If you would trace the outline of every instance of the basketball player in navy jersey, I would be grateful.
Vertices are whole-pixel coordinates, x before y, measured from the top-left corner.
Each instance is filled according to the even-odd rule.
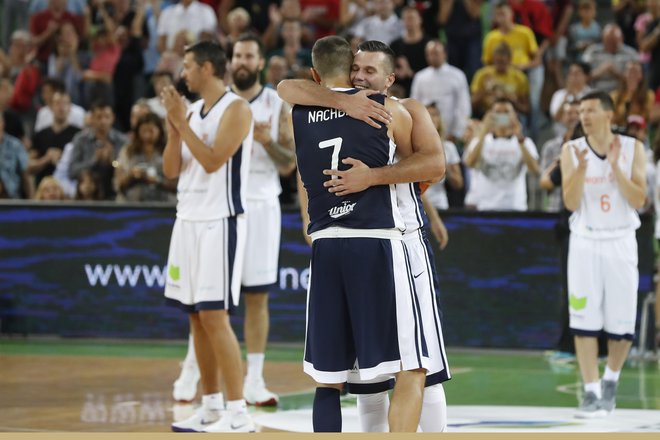
[[[248,102],[226,89],[223,78],[226,68],[226,57],[219,45],[209,42],[201,42],[186,48],[183,64],[183,76],[189,89],[203,97],[188,108],[173,86],[165,88],[161,95],[167,113],[168,141],[163,154],[163,168],[166,178],[178,178],[177,199],[177,216],[171,236],[165,294],[167,301],[188,313],[200,372],[203,391],[202,405],[199,411],[188,419],[172,424],[172,431],[195,432],[248,432],[256,430],[243,398],[243,370],[238,342],[229,321],[228,310],[238,302],[245,238],[245,187],[252,147],[252,116]],[[219,371],[224,379],[227,401],[227,411],[222,412],[223,408],[218,377]]]
[[[411,275],[407,269],[408,259],[402,240],[403,221],[398,210],[394,186],[382,185],[345,198],[339,198],[325,190],[323,168],[337,169],[344,158],[351,156],[375,166],[385,166],[394,160],[395,147],[404,157],[411,153],[410,140],[411,118],[402,105],[379,94],[376,98],[393,114],[390,126],[376,129],[349,117],[342,111],[321,107],[294,106],[292,118],[300,178],[304,186],[302,197],[308,197],[309,232],[313,241],[308,302],[304,370],[318,382],[314,401],[313,422],[315,431],[341,431],[340,390],[352,369],[358,368],[360,377],[368,381],[384,374],[396,374],[398,379],[393,396],[389,420],[390,431],[415,431],[418,425],[425,371],[427,367],[427,352]],[[354,94],[348,74],[353,58],[349,44],[340,37],[327,37],[316,41],[312,53],[314,79],[324,86]]]
[[[634,138],[612,133],[611,128],[614,107],[611,97],[603,91],[594,91],[581,98],[579,113],[585,136],[568,142],[563,146],[561,155],[562,187],[565,206],[573,212],[568,223],[571,231],[568,258],[569,325],[575,341],[576,355],[584,385],[583,399],[575,415],[580,418],[602,417],[614,410],[619,377],[633,340],[637,313],[637,301],[639,278],[637,244],[635,231],[641,224],[636,210],[643,206],[646,198],[646,157],[642,143]],[[608,356],[604,374],[599,382],[598,353],[598,336],[604,332],[608,339]]]
[[[425,335],[429,350],[431,362],[426,383],[420,426],[424,432],[439,432],[446,430],[446,400],[441,383],[451,378],[448,369],[436,300],[437,282],[434,257],[424,229],[429,222],[422,207],[419,185],[397,184],[397,200],[406,225],[404,241],[411,257],[417,294],[421,305]],[[402,166],[412,162],[419,149],[423,151],[431,146],[442,151],[441,141],[424,106],[415,100],[403,100],[413,119],[413,147],[415,154],[391,166],[373,169],[354,158],[348,159],[343,162],[353,167],[347,171],[327,170],[326,174],[351,178],[354,173],[382,173],[387,179],[387,172],[397,177],[391,177],[403,183],[415,178],[414,174],[406,175],[405,166],[402,173],[395,172]],[[361,44],[354,60],[351,76],[354,86],[385,92],[394,80],[394,55],[389,47],[381,42],[369,41]],[[386,390],[391,386],[388,380],[382,378],[367,384],[349,375],[349,391],[358,395],[358,407],[362,428],[366,431],[386,431],[388,402]],[[287,98],[295,102],[302,100],[332,100],[325,97],[327,90],[317,86],[312,86],[307,82],[285,80],[281,87],[285,89]],[[352,181],[345,185],[341,179],[331,179],[325,183],[335,194],[348,194],[360,191],[364,188],[351,189]],[[306,89],[304,94],[286,89],[295,88],[301,86]],[[342,96],[335,99],[341,101],[346,99]],[[371,187],[369,182],[365,187]]]

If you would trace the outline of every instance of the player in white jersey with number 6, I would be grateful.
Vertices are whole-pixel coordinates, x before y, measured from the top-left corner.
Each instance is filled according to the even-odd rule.
[[[639,274],[636,236],[634,231],[641,225],[636,210],[643,206],[646,194],[646,158],[642,144],[633,138],[612,133],[613,102],[607,92],[595,91],[581,98],[579,113],[585,136],[565,144],[561,154],[562,184],[565,205],[573,213],[570,219],[571,233],[568,258],[568,277],[570,328],[575,338],[576,353],[584,385],[584,395],[575,417],[583,418],[603,417],[614,409],[618,379],[632,343],[635,330]],[[608,358],[603,378],[599,381],[597,337],[604,332],[608,339]]]

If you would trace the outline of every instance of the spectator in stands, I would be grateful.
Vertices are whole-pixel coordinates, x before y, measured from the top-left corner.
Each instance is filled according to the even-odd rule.
[[[20,114],[25,114],[33,110],[33,99],[39,87],[41,76],[37,67],[33,62],[34,57],[36,53],[29,32],[22,30],[16,30],[12,35],[9,51],[10,71],[10,76],[14,84],[13,93],[10,103],[11,108]]]
[[[130,129],[127,134],[128,142],[132,142],[134,130],[137,126],[138,121],[145,116],[151,113],[153,113],[149,105],[148,100],[142,98],[135,102],[131,108],[130,115]]]
[[[51,114],[51,123],[35,133],[32,142],[32,146],[30,150],[29,172],[34,176],[37,185],[45,177],[53,174],[60,159],[65,146],[72,141],[75,135],[80,131],[81,127],[76,126],[71,123],[71,104],[69,95],[63,90],[58,90],[54,94],[50,102],[49,107]]]
[[[68,173],[70,179],[80,179],[80,175],[83,170],[93,170],[99,177],[99,181],[105,197],[114,199],[113,183],[114,173],[113,162],[117,157],[120,149],[126,143],[127,137],[113,128],[114,114],[111,106],[108,102],[96,101],[90,108],[90,128],[78,133],[73,140],[73,148]]]
[[[469,82],[481,65],[482,44],[481,7],[484,0],[440,0],[439,22],[443,27],[447,40],[448,63],[464,71]]]
[[[35,122],[34,133],[37,133],[51,126],[54,122],[53,99],[56,93],[67,95],[66,99],[68,103],[65,115],[68,119],[67,123],[79,129],[83,128],[85,124],[85,117],[86,113],[83,108],[70,102],[70,96],[67,92],[64,83],[60,80],[56,78],[45,78],[41,87],[41,97],[44,104],[37,113]]]
[[[143,86],[142,78],[144,67],[143,49],[148,43],[149,38],[147,26],[145,20],[145,0],[140,0],[135,3],[135,7],[131,9],[129,0],[116,0],[112,18],[116,26],[117,43],[121,49],[121,54],[116,65],[113,77],[114,101],[114,109],[117,116],[116,126],[122,131],[128,131],[130,127],[128,114],[133,103],[138,97],[137,88]]]
[[[145,10],[145,20],[148,31],[149,41],[146,48],[144,48],[143,54],[145,65],[144,73],[145,75],[145,79],[149,80],[152,73],[157,70],[156,68],[160,60],[161,55],[158,49],[158,43],[159,39],[158,32],[158,21],[162,11],[173,4],[171,0],[147,0],[148,4]]]
[[[484,118],[478,135],[471,142],[464,154],[464,161],[467,166],[480,172],[481,178],[472,182],[479,194],[476,200],[476,209],[481,210],[510,210],[527,211],[527,189],[526,176],[528,171],[535,175],[539,173],[538,154],[535,144],[531,139],[524,136],[520,122],[512,104],[508,100],[502,99],[495,102]]]
[[[577,102],[587,93],[592,90],[588,84],[589,77],[591,68],[590,65],[583,62],[574,62],[569,65],[566,80],[566,88],[560,89],[554,92],[551,99],[550,106],[550,114],[554,121],[554,131],[557,136],[561,136],[565,132],[566,128],[562,123],[563,117],[564,104],[568,102]]]
[[[88,69],[83,72],[84,90],[84,106],[87,107],[91,103],[99,100],[103,100],[112,103],[114,96],[112,82],[117,64],[121,55],[121,48],[117,41],[116,34],[116,24],[105,7],[100,7],[99,12],[105,23],[96,30],[91,42],[92,56]],[[91,12],[88,7],[86,10],[86,19],[89,27],[91,25]]]
[[[652,19],[647,23],[645,35],[640,44],[640,50],[650,53],[649,68],[649,86],[654,90],[660,87],[660,0],[649,0],[649,11],[652,15]]]
[[[464,73],[458,69],[446,63],[446,54],[444,46],[439,40],[432,40],[427,43],[425,53],[428,67],[420,71],[414,76],[411,91],[411,96],[426,105],[434,101],[442,117],[448,140],[461,139],[466,123],[472,112],[470,98],[469,87]]]
[[[30,31],[32,35],[34,44],[37,49],[37,59],[45,69],[49,57],[55,48],[57,37],[57,33],[64,23],[68,23],[72,25],[79,36],[85,36],[86,32],[83,21],[82,16],[72,14],[66,10],[66,0],[49,0],[47,9],[36,13],[30,17]]]
[[[642,49],[642,43],[646,34],[646,30],[648,25],[653,19],[655,15],[654,11],[656,8],[660,8],[660,1],[654,0],[648,0],[646,3],[647,10],[637,17],[634,24],[636,46],[640,53],[640,57],[639,61],[642,63],[645,73],[649,67],[649,63],[651,56],[649,52]]]
[[[551,74],[558,88],[564,87],[564,65],[568,52],[568,42],[567,37],[569,25],[573,16],[574,8],[572,4],[572,0],[558,0],[551,2],[550,11],[552,15],[553,29],[553,35],[549,38],[550,42],[546,54],[546,63]]]
[[[389,45],[393,41],[404,36],[404,26],[399,17],[395,14],[393,0],[374,0],[374,14],[366,17],[358,23],[353,34],[362,38],[366,41],[374,40],[383,42]]]
[[[62,201],[68,199],[61,186],[57,180],[51,176],[47,176],[38,185],[37,189],[35,193],[34,200],[41,201]]]
[[[63,23],[56,35],[56,41],[55,48],[48,60],[47,68],[48,76],[52,78],[57,78],[64,82],[67,91],[71,97],[72,103],[80,106],[83,102],[83,91],[81,86],[83,69],[87,67],[89,63],[89,59],[86,53],[79,52],[79,38],[74,27],[69,23]]]
[[[493,63],[478,70],[471,83],[471,100],[474,114],[478,117],[482,117],[492,106],[495,101],[500,98],[506,98],[512,102],[517,112],[525,114],[529,112],[529,87],[527,78],[521,70],[511,65],[511,49],[507,43],[503,42],[494,49],[492,59]]]
[[[635,48],[636,46],[636,38],[634,24],[637,18],[643,11],[645,4],[645,0],[612,0],[612,7],[616,21],[622,32],[623,42],[628,46]]]
[[[103,185],[98,175],[93,171],[89,169],[82,170],[76,183],[75,196],[75,200],[84,201],[101,201],[107,199],[103,191]]]
[[[227,34],[222,39],[222,46],[227,54],[231,54],[234,43],[241,35],[251,30],[251,18],[247,10],[241,7],[238,7],[231,10],[227,15]]]
[[[577,125],[579,121],[579,100],[572,100],[563,102],[562,107],[560,123],[566,128],[562,133],[558,134],[543,145],[541,152],[540,168],[542,172],[540,185],[541,189],[550,190],[542,206],[544,211],[553,212],[559,212],[562,207],[562,198],[561,189],[557,186],[544,184],[544,182],[550,182],[550,175],[558,163],[562,147],[564,143],[572,139],[574,129]]]
[[[635,138],[641,142],[647,147],[648,147],[649,138],[648,138],[646,121],[641,115],[631,114],[626,121],[625,132],[627,135]]]
[[[8,106],[13,95],[13,86],[12,81],[8,78],[4,78],[0,77],[0,112],[3,116],[4,120],[4,131],[8,134],[20,140],[23,140],[25,136],[25,132],[22,121],[19,115]]]
[[[303,46],[302,39],[302,25],[299,19],[286,19],[282,21],[281,34],[284,46],[269,53],[274,56],[281,56],[285,58],[289,67],[289,73],[292,77],[296,77],[301,70],[306,71],[312,66],[311,51],[309,48]]]
[[[26,198],[32,198],[33,192],[33,186],[27,170],[28,166],[28,154],[23,144],[16,138],[4,132],[4,117],[0,116],[0,180],[3,184],[4,190],[9,198],[15,199]]]
[[[87,0],[66,0],[66,11],[72,14],[80,16],[84,13],[84,9],[87,4]],[[29,14],[35,14],[48,8],[48,0],[29,0]]]
[[[391,47],[396,56],[395,77],[396,75],[395,83],[404,87],[407,95],[409,95],[413,78],[416,73],[428,66],[425,53],[426,44],[430,41],[430,37],[425,34],[422,25],[422,18],[419,12],[415,7],[407,6],[402,9],[402,22],[404,26],[404,35],[392,42]]]
[[[155,71],[151,77],[151,83],[153,87],[154,97],[148,99],[147,103],[151,111],[163,119],[166,117],[166,111],[160,98],[160,95],[163,89],[168,86],[174,85],[174,78],[170,71],[161,70],[159,71]]]
[[[266,78],[267,86],[276,89],[280,81],[289,77],[290,76],[290,72],[288,64],[285,58],[281,56],[271,56],[268,61],[266,72]]]
[[[279,13],[278,0],[221,0],[217,8],[218,14],[218,21],[221,28],[224,33],[228,33],[227,14],[232,10],[239,7],[243,8],[249,14],[253,30],[260,35],[264,35],[267,33],[272,21],[273,13]]]
[[[638,61],[631,61],[626,64],[623,79],[619,87],[610,94],[614,104],[614,116],[611,124],[620,128],[625,128],[629,115],[639,115],[645,120],[649,120],[652,107],[655,99],[655,95],[648,87],[641,63]]]
[[[596,7],[595,0],[579,0],[578,5],[578,14],[579,20],[571,25],[569,29],[569,44],[571,57],[573,61],[578,61],[582,59],[584,51],[592,45],[598,43],[601,38],[601,26],[596,20]]]
[[[497,27],[485,36],[482,58],[485,65],[492,64],[494,48],[503,42],[507,43],[512,51],[512,64],[524,72],[528,79],[530,91],[531,126],[533,136],[540,123],[540,92],[542,87],[543,77],[542,57],[543,51],[539,48],[535,34],[530,27],[515,23],[512,7],[505,1],[496,4],[494,11],[493,22]],[[543,44],[544,48],[549,44],[546,40]]]
[[[33,12],[28,7],[33,2],[29,0],[4,0],[0,8],[0,34],[2,38],[0,52],[9,46],[10,38],[12,32],[17,29],[27,29],[29,25],[29,17]],[[44,0],[37,0],[40,1],[44,1],[44,7],[46,5]]]
[[[181,31],[187,31],[191,33],[195,41],[199,39],[209,39],[214,37],[217,31],[217,20],[215,12],[211,7],[196,0],[182,0],[177,4],[163,10],[158,21],[158,49],[161,53],[173,47],[175,38]]]
[[[623,77],[624,68],[628,62],[638,60],[639,55],[635,49],[623,44],[623,38],[620,27],[614,24],[607,24],[603,30],[602,37],[602,43],[591,45],[584,53],[583,60],[591,65],[591,84],[593,88],[608,92],[608,93],[616,89]]]
[[[152,112],[138,119],[136,126],[132,130],[131,141],[122,148],[119,154],[118,163],[115,174],[115,186],[118,201],[175,201],[176,184],[164,177],[162,169],[162,155],[165,145],[166,136],[162,120]]]
[[[449,185],[453,190],[460,191],[464,185],[464,181],[460,164],[461,159],[456,146],[453,142],[445,139],[442,118],[435,105],[431,104],[426,107],[438,132],[443,141],[446,163],[446,169],[445,180],[432,185],[429,187],[425,194],[430,203],[437,209],[449,209],[449,203],[446,190],[445,185]]]

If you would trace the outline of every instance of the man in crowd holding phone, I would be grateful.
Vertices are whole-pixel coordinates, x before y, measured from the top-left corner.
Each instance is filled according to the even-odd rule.
[[[471,176],[470,200],[477,210],[510,210],[527,211],[527,199],[526,176],[528,171],[534,174],[539,174],[538,153],[534,142],[523,134],[521,124],[511,102],[505,98],[497,99],[485,116],[479,132],[466,149],[464,155],[464,162],[470,168]]]

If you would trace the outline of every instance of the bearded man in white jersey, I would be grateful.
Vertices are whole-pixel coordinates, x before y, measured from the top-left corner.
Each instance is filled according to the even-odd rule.
[[[420,427],[425,432],[440,432],[446,429],[446,401],[442,383],[450,378],[435,295],[436,279],[434,258],[423,229],[428,222],[422,204],[419,185],[400,182],[415,182],[417,173],[422,172],[426,167],[441,164],[444,169],[444,153],[441,140],[425,107],[415,100],[409,99],[402,102],[413,118],[412,138],[414,154],[391,166],[370,169],[362,162],[349,158],[344,160],[344,164],[353,165],[348,171],[326,170],[326,174],[338,177],[325,182],[330,191],[340,195],[359,192],[371,186],[396,182],[397,202],[406,226],[404,241],[410,257],[417,297],[421,309],[424,333],[431,362],[427,375],[420,421]],[[353,62],[351,79],[354,86],[385,93],[394,80],[394,55],[389,46],[377,41],[368,41],[361,44]],[[359,380],[358,373],[349,374],[349,391],[358,395],[358,408],[362,430],[370,432],[386,432],[388,428],[387,418],[389,403],[387,391],[393,384],[387,377],[379,377],[368,382]],[[334,97],[318,87],[312,87],[309,82],[284,80],[278,87],[279,94],[296,103],[304,99],[311,101],[332,102],[338,99],[337,108],[351,108],[351,98]]]
[[[185,420],[172,424],[172,430],[178,432],[250,432],[256,430],[243,397],[243,369],[238,342],[229,321],[229,310],[238,305],[239,291],[245,241],[245,188],[252,146],[252,115],[248,102],[228,90],[222,80],[226,69],[226,57],[219,45],[209,42],[201,42],[186,48],[183,64],[183,77],[189,89],[203,97],[188,108],[173,87],[166,87],[161,94],[167,113],[168,139],[163,155],[163,168],[166,178],[178,178],[177,199],[177,216],[171,237],[165,295],[167,301],[188,313],[201,375],[203,392],[202,405],[197,413]],[[227,400],[227,412],[222,401],[219,377],[223,377]]]
[[[290,106],[280,99],[274,89],[264,87],[258,79],[264,67],[264,50],[260,39],[252,34],[243,34],[234,44],[231,63],[232,91],[249,102],[254,118],[254,140],[247,191],[248,212],[246,252],[241,283],[245,306],[244,334],[247,352],[247,374],[244,385],[244,396],[248,404],[259,406],[276,406],[279,400],[278,396],[266,388],[263,371],[269,326],[268,291],[276,286],[281,228],[281,212],[279,198],[281,191],[279,176],[290,174],[295,168],[295,154],[290,122]],[[198,371],[191,337],[181,376],[175,384],[175,400],[192,400],[196,394]]]
[[[569,224],[571,232],[568,259],[568,276],[570,328],[575,338],[576,355],[584,385],[583,399],[575,416],[581,418],[603,417],[614,409],[619,376],[631,346],[635,330],[639,276],[637,261],[637,245],[635,231],[641,224],[636,211],[644,205],[646,193],[646,161],[643,145],[634,138],[612,133],[613,102],[607,92],[595,91],[584,96],[580,102],[580,119],[586,136],[566,143],[562,148],[561,158],[562,186],[565,206],[573,212]],[[603,332],[608,338],[608,357],[604,374],[599,382],[597,337]]]

